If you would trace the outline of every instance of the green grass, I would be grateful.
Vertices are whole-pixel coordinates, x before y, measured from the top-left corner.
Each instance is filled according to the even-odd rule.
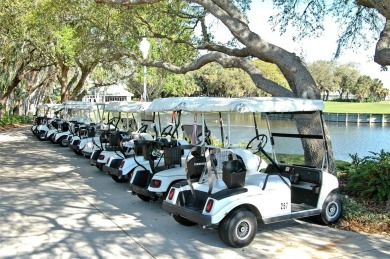
[[[325,101],[325,108],[324,112],[339,113],[357,113],[380,114],[390,114],[390,101],[384,101],[372,103],[357,103],[343,102],[339,102]]]

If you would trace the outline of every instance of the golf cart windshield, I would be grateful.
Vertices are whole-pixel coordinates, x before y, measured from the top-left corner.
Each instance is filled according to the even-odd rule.
[[[326,166],[326,145],[324,138],[323,128],[321,124],[321,120],[318,120],[318,116],[322,116],[318,110],[314,112],[296,113],[266,113],[270,132],[271,142],[273,146],[273,155],[275,160],[283,164],[298,165],[302,165],[319,168]],[[312,153],[323,154],[314,158],[310,154]],[[306,147],[306,157],[305,154],[304,147]]]

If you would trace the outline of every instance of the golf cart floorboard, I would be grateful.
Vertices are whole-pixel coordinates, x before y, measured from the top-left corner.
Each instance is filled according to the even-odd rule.
[[[303,203],[299,204],[296,203],[292,203],[291,206],[291,212],[297,212],[307,210],[315,209],[316,207]]]

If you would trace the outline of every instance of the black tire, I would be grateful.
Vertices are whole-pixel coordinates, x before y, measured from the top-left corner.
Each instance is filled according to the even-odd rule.
[[[188,219],[183,217],[179,215],[173,215],[174,220],[180,224],[186,226],[194,226],[198,224],[194,222],[189,220]]]
[[[55,139],[54,135],[51,135],[51,137],[49,139],[51,143],[55,144]]]
[[[239,210],[230,213],[222,220],[218,227],[218,233],[221,240],[225,243],[230,246],[239,248],[244,247],[250,244],[253,240],[256,235],[257,231],[257,221],[255,216],[252,212],[245,210]]]
[[[37,137],[40,141],[42,141],[46,140],[46,135],[45,137],[46,133],[44,132],[38,132]]]
[[[325,200],[323,205],[322,207],[321,214],[315,217],[315,218],[320,224],[327,225],[335,223],[339,220],[342,215],[343,209],[341,199],[339,195],[335,193],[330,193]]]
[[[119,178],[119,177],[115,175],[111,175],[112,179],[116,182],[121,183],[125,183],[129,181],[129,179],[125,178],[127,177],[123,178]]]
[[[83,155],[82,151],[78,150],[73,150],[75,154],[80,156]]]
[[[63,136],[58,139],[58,144],[62,147],[67,147],[68,145],[67,136]]]
[[[151,199],[151,197],[140,194],[137,194],[137,195],[142,201],[149,202]]]
[[[48,135],[46,139],[49,140],[51,140],[53,136],[54,133],[50,135]],[[52,140],[51,142],[53,142]]]

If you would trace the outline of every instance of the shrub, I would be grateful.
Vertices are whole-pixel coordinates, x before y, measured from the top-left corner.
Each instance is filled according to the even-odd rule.
[[[345,177],[347,178],[347,182],[345,188],[350,194],[360,198],[368,199],[373,199],[376,201],[387,201],[390,197],[390,152],[386,152],[382,150],[378,153],[370,152],[372,155],[361,158],[356,154],[349,156],[352,158],[352,162],[349,167],[345,168]]]
[[[25,116],[13,115],[3,114],[3,115],[0,119],[0,125],[2,126],[18,124],[26,124],[31,122],[31,118],[29,116]]]

